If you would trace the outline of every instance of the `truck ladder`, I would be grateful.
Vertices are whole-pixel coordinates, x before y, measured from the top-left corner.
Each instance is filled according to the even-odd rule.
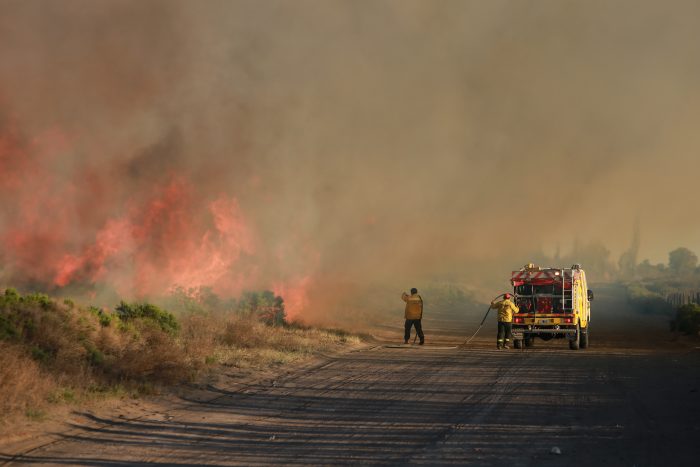
[[[561,272],[562,284],[562,310],[565,314],[566,312],[572,313],[574,308],[575,292],[573,276],[573,270],[571,270],[571,287],[567,290],[565,286],[566,282],[566,270],[562,268]]]

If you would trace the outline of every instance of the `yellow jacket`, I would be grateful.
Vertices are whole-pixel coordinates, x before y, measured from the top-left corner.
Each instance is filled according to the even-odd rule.
[[[512,322],[513,314],[519,312],[519,307],[514,304],[510,299],[502,299],[504,300],[496,301],[492,302],[490,308],[498,309],[498,321],[508,323]]]
[[[405,319],[415,320],[416,319],[422,319],[423,307],[423,300],[419,294],[415,294],[409,295],[405,293],[402,293],[402,299],[406,302],[405,311]]]

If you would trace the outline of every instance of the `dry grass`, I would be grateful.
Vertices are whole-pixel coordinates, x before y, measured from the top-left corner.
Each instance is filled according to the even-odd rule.
[[[0,304],[0,370],[0,421],[21,413],[29,415],[40,413],[50,403],[79,403],[84,400],[122,395],[166,385],[190,381],[216,370],[217,365],[254,369],[286,364],[307,358],[312,354],[360,342],[359,338],[340,331],[311,329],[291,326],[270,326],[259,321],[253,316],[217,313],[188,313],[178,318],[179,332],[169,332],[150,319],[136,319],[125,322],[103,311],[75,307],[72,302],[61,304],[49,300],[6,295]]]
[[[20,346],[8,344],[0,341],[0,414],[8,415],[17,413],[34,414],[39,413],[46,405],[49,397],[55,389],[53,381],[40,367]]]
[[[188,314],[181,318],[182,329],[180,336],[181,345],[190,365],[195,369],[199,369],[210,360],[216,351],[224,320],[221,316],[205,314]]]
[[[272,364],[285,364],[301,360],[319,352],[325,352],[342,346],[360,344],[360,338],[341,331],[294,327],[271,327],[247,317],[234,316],[227,319],[222,333],[219,338],[221,344],[216,353],[216,361],[222,364],[250,368],[266,367]]]
[[[77,308],[71,303],[58,303],[38,294],[22,296],[11,290],[0,296],[0,405],[0,421],[7,420],[20,413],[35,414],[49,403],[74,403],[87,399],[123,392],[114,388],[149,386],[156,384],[168,384],[186,380],[194,375],[194,367],[189,364],[185,350],[174,336],[149,319],[138,319],[122,322],[114,317],[96,313],[95,310]]]
[[[142,382],[147,381],[170,384],[189,379],[192,370],[189,364],[184,350],[173,337],[152,326],[144,326],[133,334],[122,332],[117,340],[118,346],[111,348],[107,348],[109,359],[108,364],[104,366],[104,374],[110,377],[111,382],[124,381],[131,381]]]

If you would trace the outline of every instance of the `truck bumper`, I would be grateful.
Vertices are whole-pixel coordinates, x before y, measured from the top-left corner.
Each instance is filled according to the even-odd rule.
[[[574,326],[568,326],[540,327],[533,325],[528,325],[526,326],[512,327],[512,339],[523,339],[530,336],[535,336],[539,334],[547,334],[558,335],[562,337],[566,336],[571,339],[575,338],[578,329]]]

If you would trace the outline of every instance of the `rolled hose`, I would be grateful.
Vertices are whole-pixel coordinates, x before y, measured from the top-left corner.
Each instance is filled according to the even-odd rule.
[[[464,346],[470,343],[473,338],[475,337],[482,327],[487,318],[489,313],[492,308],[491,307],[491,303],[500,297],[504,296],[505,294],[506,293],[501,293],[503,294],[500,294],[495,297],[490,301],[489,306],[479,326],[473,335],[465,340],[460,346]]]

